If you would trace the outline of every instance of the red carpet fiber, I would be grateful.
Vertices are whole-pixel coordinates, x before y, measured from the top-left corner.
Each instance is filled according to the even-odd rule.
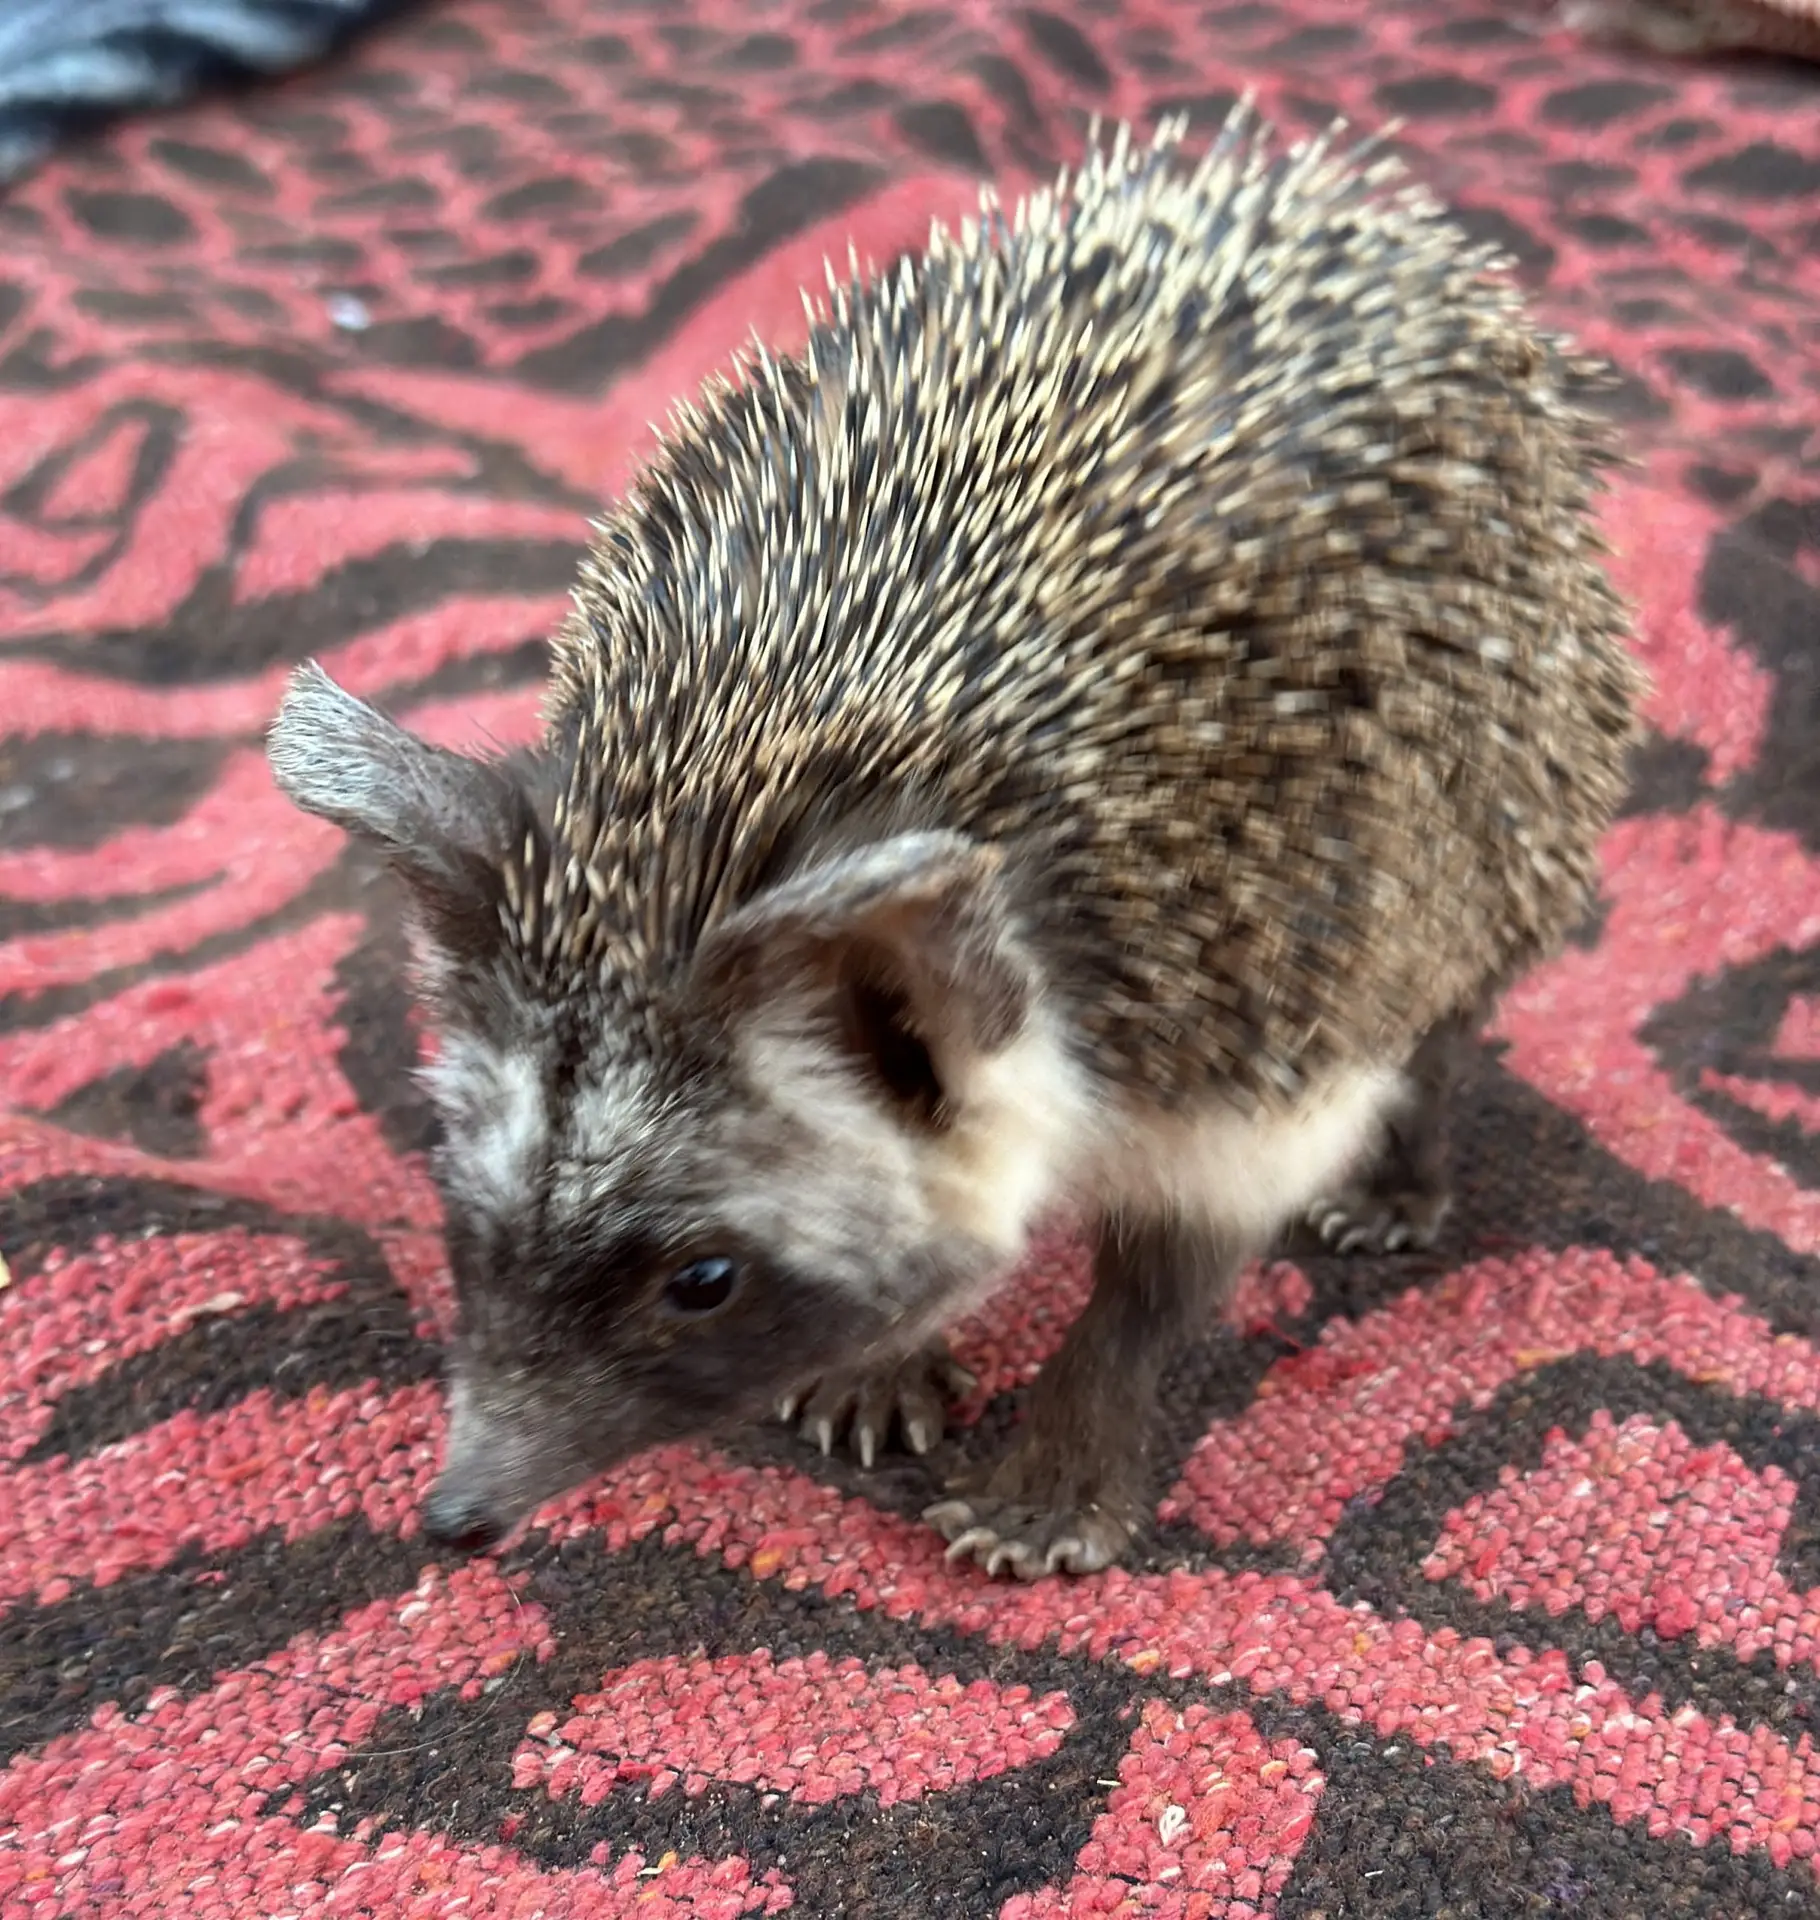
[[[122,128],[55,160],[0,203],[0,1330],[0,1916],[959,1916],[1820,1915],[1820,69],[1686,66],[1585,48],[1480,0],[911,6],[908,0],[445,0],[302,82]],[[950,1457],[859,1473],[772,1433],[642,1460],[550,1507],[505,1555],[466,1563],[425,1546],[415,1517],[442,1445],[437,1328],[447,1304],[392,893],[335,833],[278,800],[259,748],[283,673],[306,654],[443,739],[524,736],[587,517],[660,413],[755,326],[787,345],[801,322],[794,290],[851,237],[881,265],[990,172],[1016,183],[1076,152],[1087,114],[1215,118],[1250,83],[1289,127],[1401,115],[1416,168],[1516,259],[1549,315],[1614,360],[1638,465],[1611,504],[1611,532],[1656,684],[1634,802],[1611,836],[1600,913],[1487,1033],[1461,1117],[1459,1212],[1434,1256],[1348,1261],[1288,1252],[1176,1372],[1154,1529],[1126,1571],[1020,1589],[947,1567],[917,1516],[938,1472],[1001,1435],[1084,1286],[1078,1250],[1058,1240],[962,1342],[982,1382]]]

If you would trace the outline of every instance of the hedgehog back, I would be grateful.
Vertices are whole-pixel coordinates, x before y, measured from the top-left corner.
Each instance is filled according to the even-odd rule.
[[[882,807],[1001,843],[1024,868],[1029,926],[1102,1074],[1172,1104],[1218,1083],[1243,1097],[1277,1099],[1337,1062],[1394,1053],[1556,944],[1588,904],[1599,836],[1619,800],[1638,684],[1591,512],[1610,447],[1586,406],[1592,371],[1530,325],[1514,292],[1426,199],[1315,143],[1278,156],[1238,117],[1198,167],[1181,163],[1179,127],[1139,151],[1123,140],[1008,218],[996,208],[880,283],[837,286],[801,357],[743,369],[684,412],[624,504],[602,523],[559,645],[548,736],[563,788],[542,924],[560,963],[649,985],[687,957],[706,924],[779,871],[814,820]]]

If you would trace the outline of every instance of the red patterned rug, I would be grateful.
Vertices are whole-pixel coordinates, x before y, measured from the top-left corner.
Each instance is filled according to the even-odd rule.
[[[819,1916],[1820,1915],[1820,233],[1820,77],[1810,68],[1676,66],[1543,37],[1487,0],[917,7],[904,0],[446,0],[304,82],[124,128],[59,158],[0,205],[0,1389],[0,1915]],[[442,738],[523,736],[589,510],[635,458],[644,426],[756,326],[788,344],[799,285],[851,236],[881,264],[990,171],[1016,183],[1076,151],[1086,115],[1214,119],[1250,83],[1289,127],[1400,114],[1416,168],[1515,256],[1550,316],[1614,358],[1640,466],[1611,506],[1618,569],[1658,682],[1634,803],[1611,837],[1602,912],[1487,1035],[1462,1118],[1460,1212],[1432,1258],[1287,1261],[1253,1275],[1228,1326],[1178,1368],[1155,1530],[1129,1571],[1020,1589],[942,1564],[923,1464],[829,1465],[778,1434],[647,1459],[551,1508],[504,1558],[463,1562],[425,1547],[415,1514],[438,1458],[442,1269],[391,892],[339,838],[274,794],[259,743],[287,666],[307,655]],[[1080,1257],[1058,1243],[963,1343],[982,1380],[959,1450],[989,1445],[1083,1291]]]

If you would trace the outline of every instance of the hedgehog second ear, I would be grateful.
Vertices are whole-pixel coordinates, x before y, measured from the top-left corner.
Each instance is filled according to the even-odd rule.
[[[278,787],[294,804],[379,847],[427,908],[456,912],[486,888],[509,841],[517,813],[512,783],[498,769],[417,738],[338,685],[313,661],[294,672],[267,739],[268,760]]]
[[[736,1015],[747,1014],[793,989],[826,990],[843,1010],[850,1037],[890,1076],[891,1062],[881,1057],[911,1040],[939,1054],[996,1052],[1017,1036],[1027,1016],[1033,983],[1029,966],[1015,942],[996,850],[947,832],[907,833],[820,862],[760,895],[711,929],[696,957],[695,983]]]

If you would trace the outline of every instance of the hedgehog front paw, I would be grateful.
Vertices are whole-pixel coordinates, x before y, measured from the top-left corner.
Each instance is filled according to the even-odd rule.
[[[971,1558],[993,1578],[1008,1574],[1027,1582],[1060,1572],[1091,1575],[1120,1561],[1136,1534],[1142,1508],[1128,1486],[1124,1463],[1094,1447],[1090,1428],[1071,1433],[1066,1441],[1044,1445],[1027,1429],[1023,1440],[995,1462],[950,1482],[946,1498],[925,1509],[922,1518],[949,1542],[946,1558],[951,1563]]]
[[[1451,1206],[1451,1196],[1443,1189],[1411,1186],[1395,1188],[1352,1187],[1314,1201],[1306,1213],[1307,1224],[1324,1246],[1336,1253],[1379,1255],[1421,1250],[1432,1246]]]
[[[945,1558],[951,1563],[971,1557],[991,1578],[1008,1573],[1026,1582],[1061,1572],[1079,1575],[1101,1572],[1121,1559],[1135,1534],[1135,1519],[1114,1507],[1095,1503],[1058,1510],[982,1493],[948,1499],[926,1508],[922,1517],[950,1543]]]
[[[777,1415],[828,1456],[843,1436],[863,1467],[870,1469],[896,1429],[911,1454],[926,1455],[940,1442],[946,1429],[947,1406],[973,1389],[975,1377],[955,1361],[944,1343],[934,1342],[897,1360],[817,1381],[783,1399]]]

